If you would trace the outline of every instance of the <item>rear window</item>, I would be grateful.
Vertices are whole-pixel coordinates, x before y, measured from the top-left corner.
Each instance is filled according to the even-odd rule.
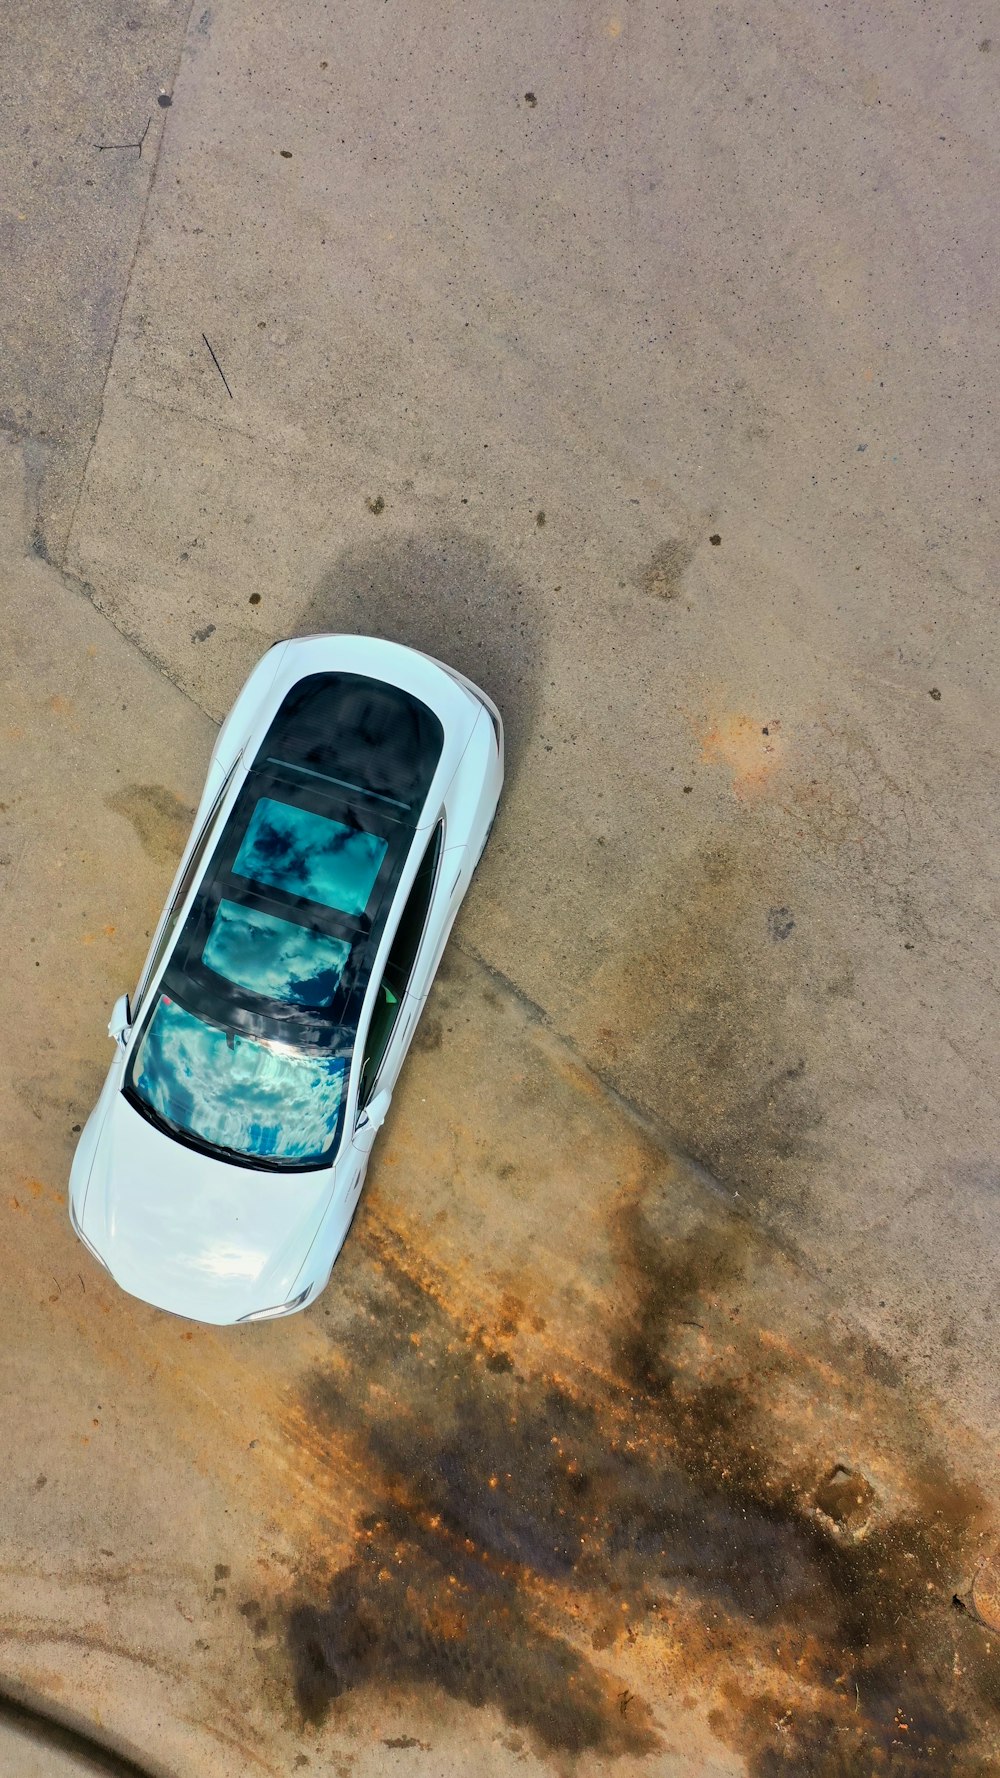
[[[352,673],[312,675],[295,685],[278,712],[258,755],[258,764],[281,762],[348,793],[371,799],[415,825],[442,752],[444,735],[440,719],[421,701],[400,688]]]

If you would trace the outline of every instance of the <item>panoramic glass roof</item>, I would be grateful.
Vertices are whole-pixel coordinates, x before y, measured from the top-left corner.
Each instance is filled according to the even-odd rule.
[[[349,674],[320,674],[299,682],[283,701],[255,758],[177,939],[128,1068],[126,1092],[137,1107],[195,1143],[259,1166],[328,1164],[338,1142],[360,1013],[377,946],[443,749],[442,723],[421,701],[397,687]]]
[[[387,849],[387,841],[374,833],[350,827],[330,817],[269,797],[260,797],[232,868],[237,875],[356,917],[365,910]]]
[[[235,985],[270,999],[318,1008],[331,1003],[351,951],[350,941],[224,898],[219,903],[201,957],[206,966]]]

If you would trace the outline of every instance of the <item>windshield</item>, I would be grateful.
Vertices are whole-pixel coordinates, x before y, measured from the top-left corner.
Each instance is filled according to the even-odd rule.
[[[303,1164],[321,1159],[337,1132],[347,1066],[346,1058],[306,1053],[269,1040],[233,1033],[189,1011],[170,996],[161,995],[136,1051],[132,1072],[132,1088],[138,1099],[174,1131],[244,1158]]]

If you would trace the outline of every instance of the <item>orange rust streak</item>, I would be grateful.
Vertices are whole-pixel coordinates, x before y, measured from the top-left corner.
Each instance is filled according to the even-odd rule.
[[[724,765],[731,772],[733,793],[741,800],[749,799],[763,790],[782,763],[786,749],[786,741],[778,720],[731,713],[716,718],[700,735],[703,763]]]

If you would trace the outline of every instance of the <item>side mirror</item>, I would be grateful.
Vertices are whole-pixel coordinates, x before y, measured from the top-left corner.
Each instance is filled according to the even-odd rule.
[[[131,1013],[129,997],[126,993],[119,997],[114,1006],[108,1026],[108,1034],[123,1050],[126,1046],[131,1030]]]
[[[354,1141],[355,1146],[367,1152],[373,1145],[376,1134],[384,1122],[391,1103],[391,1090],[383,1089],[376,1093],[362,1112],[355,1129]]]

